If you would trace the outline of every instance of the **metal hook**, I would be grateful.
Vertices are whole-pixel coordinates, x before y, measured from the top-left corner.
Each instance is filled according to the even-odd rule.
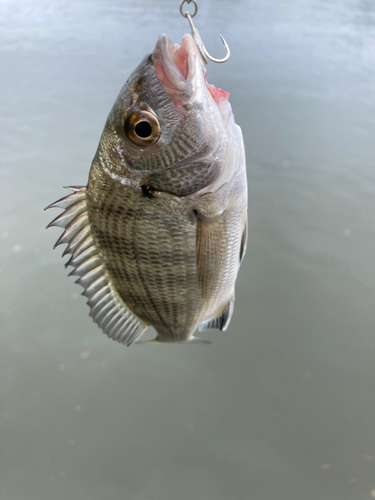
[[[227,43],[222,35],[219,35],[223,43],[226,54],[224,58],[220,59],[214,58],[210,56],[205,47],[197,29],[195,27],[193,23],[192,17],[196,15],[198,11],[198,6],[196,0],[181,0],[179,9],[182,16],[188,19],[191,29],[192,35],[198,47],[202,57],[205,63],[207,64],[207,59],[213,62],[218,63],[224,63],[229,59],[230,55],[230,51],[229,47]],[[182,8],[185,3],[193,3],[194,7],[194,11],[191,15],[189,11],[183,12]]]

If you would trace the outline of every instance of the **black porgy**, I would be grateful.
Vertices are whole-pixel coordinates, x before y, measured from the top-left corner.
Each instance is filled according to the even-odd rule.
[[[181,46],[171,43],[166,35],[161,35],[151,56],[146,56],[124,85],[107,119],[90,172],[87,187],[71,187],[73,193],[49,206],[65,209],[49,226],[60,226],[65,230],[55,245],[67,243],[64,254],[71,254],[68,262],[87,296],[91,317],[110,338],[129,345],[139,339],[149,324],[157,330],[156,342],[183,342],[196,340],[193,335],[196,329],[227,329],[233,312],[236,277],[246,249],[247,231],[247,185],[244,147],[241,130],[235,123],[227,93],[207,83],[205,65],[191,35],[184,35]]]

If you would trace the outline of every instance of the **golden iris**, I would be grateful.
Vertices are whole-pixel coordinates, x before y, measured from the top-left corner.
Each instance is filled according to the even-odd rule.
[[[143,146],[145,147],[150,146],[156,143],[160,136],[160,123],[155,115],[147,111],[142,110],[132,113],[126,120],[124,126],[125,132],[128,138],[134,143],[139,146]]]

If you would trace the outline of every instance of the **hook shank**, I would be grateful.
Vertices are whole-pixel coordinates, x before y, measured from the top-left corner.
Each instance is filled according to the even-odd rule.
[[[196,0],[181,0],[180,5],[180,12],[184,17],[188,19],[191,29],[192,35],[198,47],[202,57],[205,63],[207,64],[207,60],[217,63],[224,63],[229,59],[230,55],[230,51],[229,47],[227,43],[222,35],[220,35],[226,53],[225,57],[220,59],[214,58],[209,54],[205,47],[197,29],[196,28],[193,23],[192,17],[194,17],[198,10],[198,6]],[[185,2],[189,4],[192,2],[194,5],[194,12],[191,14],[189,11],[183,12],[182,8]]]

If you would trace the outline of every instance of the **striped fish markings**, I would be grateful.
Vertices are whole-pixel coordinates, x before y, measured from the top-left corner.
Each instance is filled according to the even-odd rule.
[[[127,345],[134,343],[151,324],[157,331],[156,342],[189,342],[198,340],[193,335],[196,329],[203,330],[211,328],[226,330],[233,312],[235,283],[240,264],[245,253],[247,236],[247,186],[244,148],[241,130],[235,123],[227,93],[207,83],[205,66],[193,38],[189,35],[184,36],[181,46],[171,43],[166,35],[162,35],[151,55],[145,57],[123,87],[108,117],[91,168],[87,186],[71,187],[72,193],[49,206],[65,210],[48,226],[59,226],[65,230],[55,245],[67,244],[64,254],[71,254],[66,266],[73,266],[71,274],[78,277],[77,282],[83,286],[93,320],[111,338]]]

